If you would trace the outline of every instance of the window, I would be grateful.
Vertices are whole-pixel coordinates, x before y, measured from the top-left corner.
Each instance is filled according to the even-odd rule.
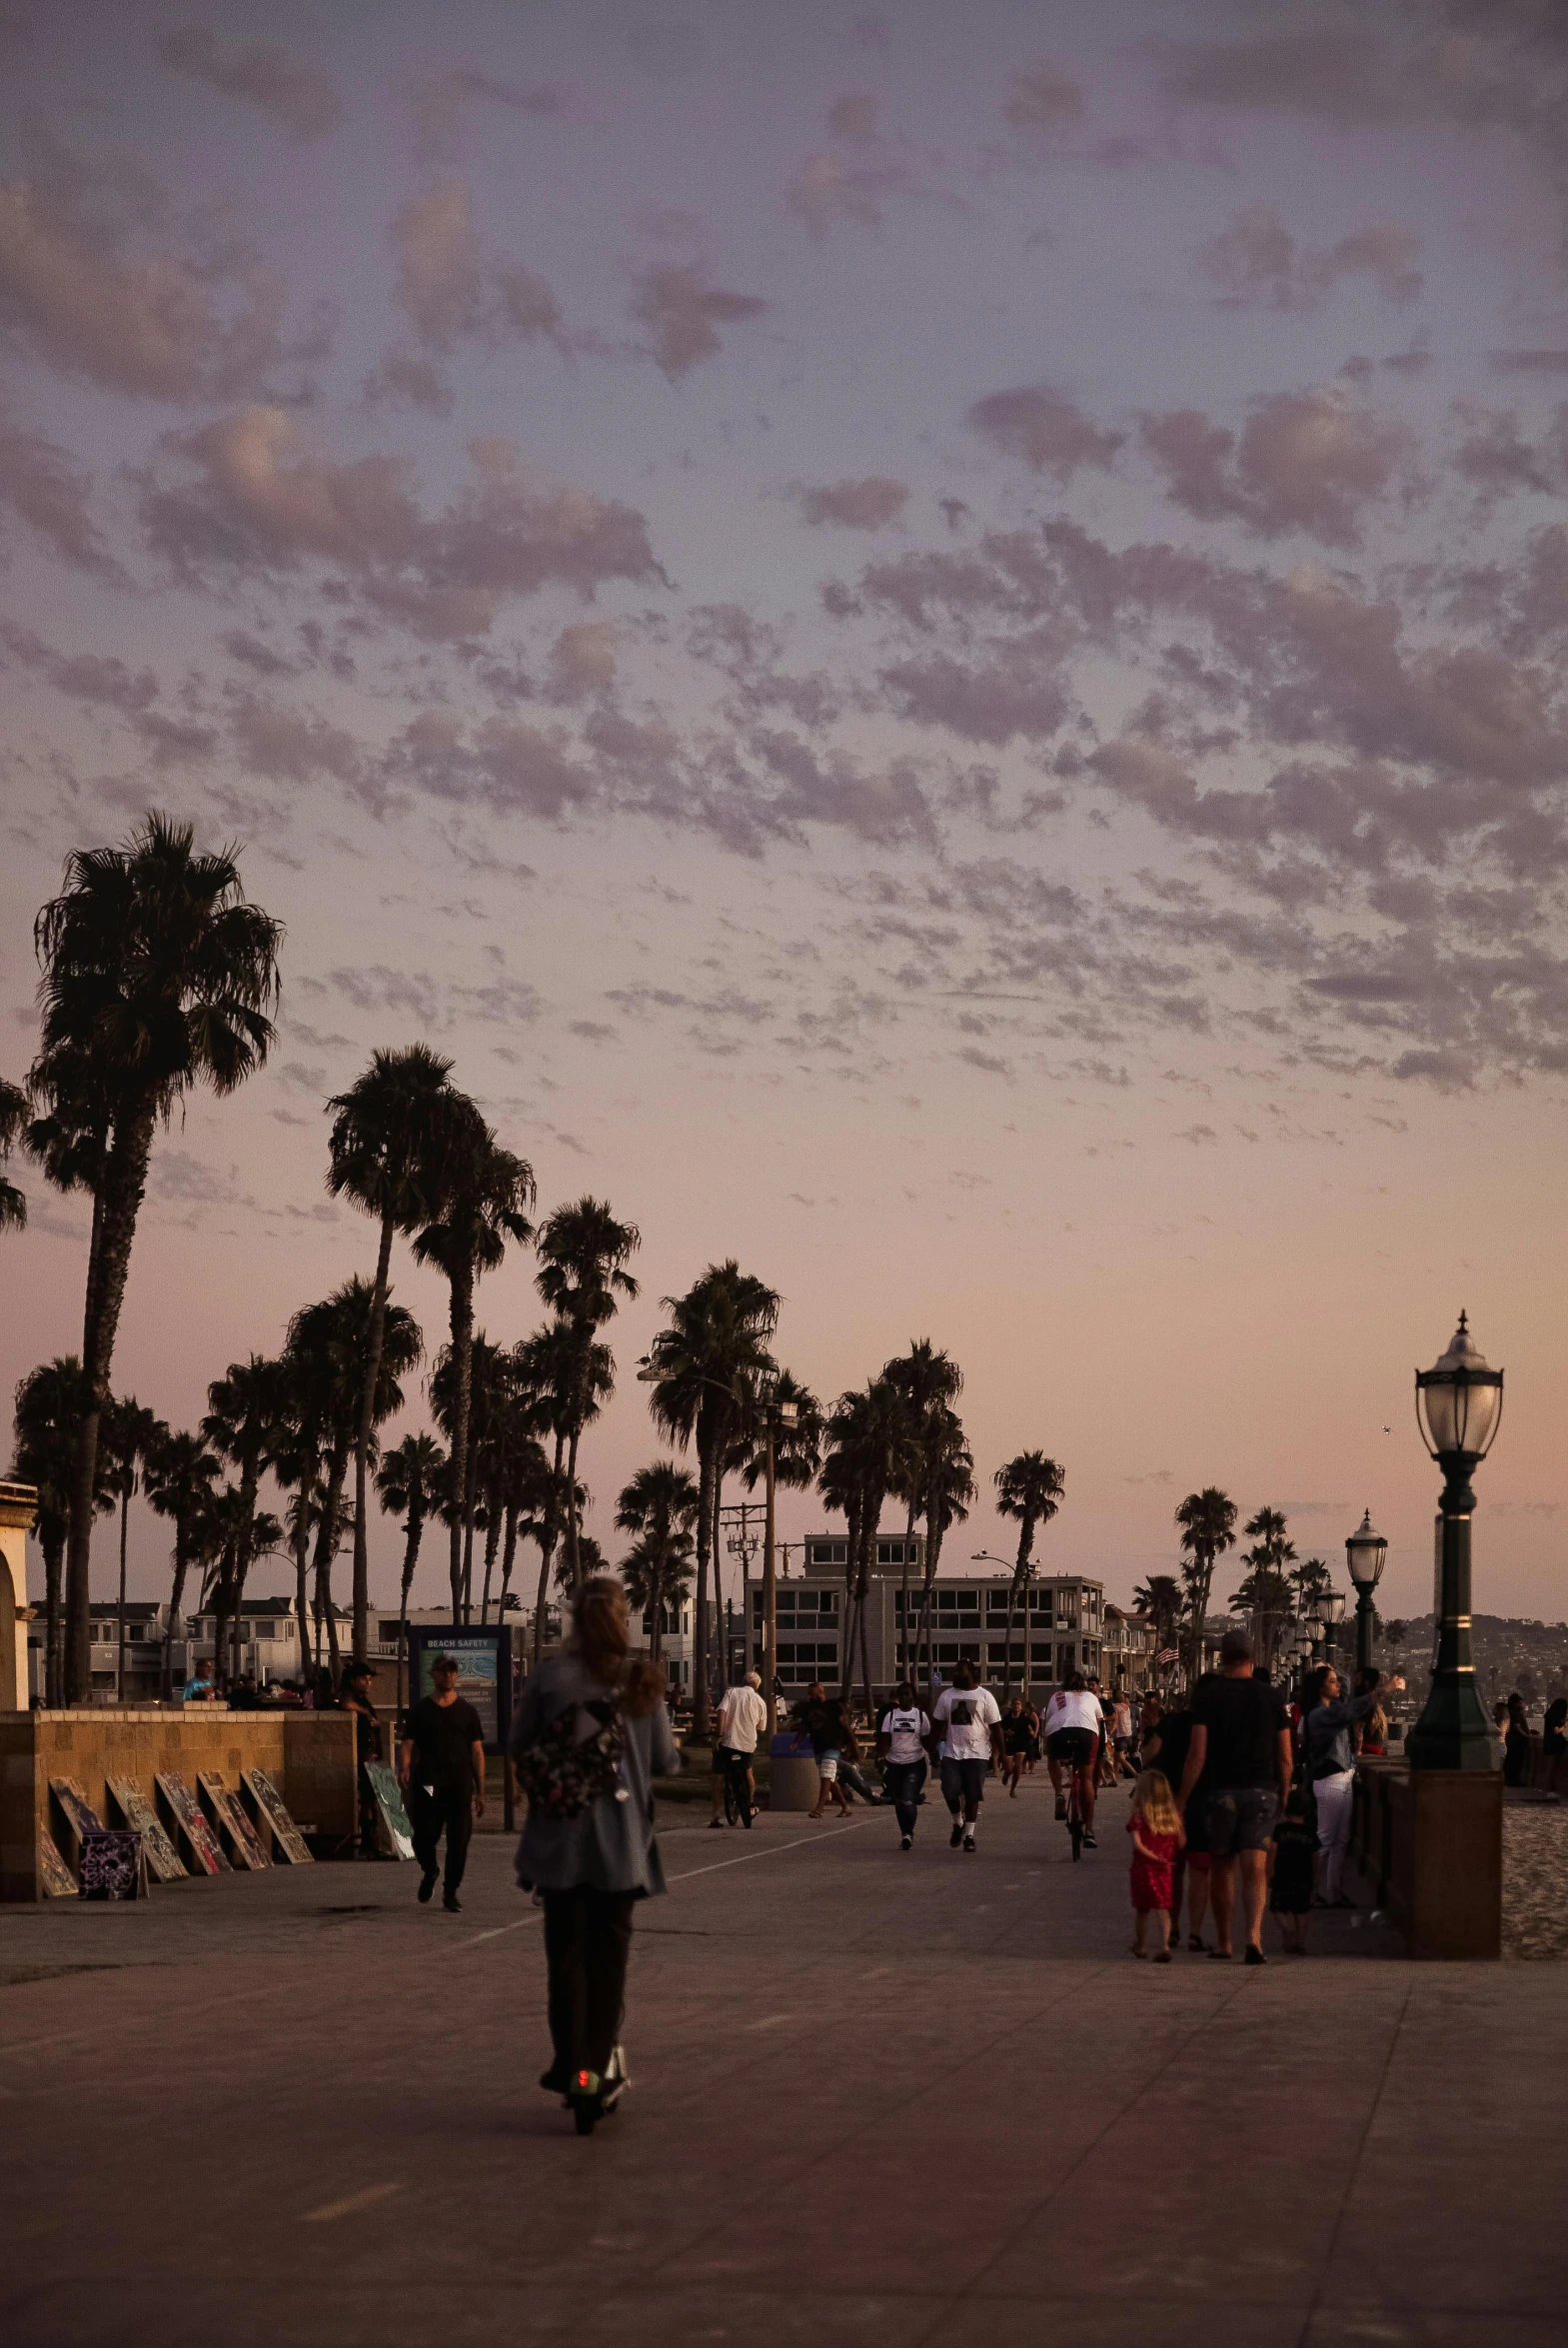
[[[778,1676],[784,1685],[805,1686],[818,1677],[830,1681],[837,1676],[837,1640],[800,1641],[780,1639],[778,1653]]]
[[[253,1635],[256,1640],[271,1642],[277,1638],[277,1625],[273,1620],[259,1619],[253,1624]]]
[[[933,1657],[936,1665],[944,1670],[952,1670],[961,1660],[978,1664],[980,1657],[979,1639],[940,1642],[933,1645]]]
[[[1032,1614],[1050,1614],[1054,1603],[1054,1593],[1050,1588],[1035,1588],[1028,1590],[1028,1611]]]
[[[1075,1665],[1075,1651],[1071,1642],[1058,1645],[1057,1652],[1057,1677],[1064,1680]]]
[[[1050,1682],[1053,1677],[1053,1648],[1048,1642],[1031,1642],[1029,1649],[1030,1676],[1043,1682]]]
[[[128,1625],[127,1630],[128,1641],[144,1641],[148,1634],[148,1627],[145,1623],[135,1622]]]
[[[816,1540],[805,1543],[805,1561],[808,1566],[823,1567],[834,1564],[842,1565],[847,1562],[847,1541]]]

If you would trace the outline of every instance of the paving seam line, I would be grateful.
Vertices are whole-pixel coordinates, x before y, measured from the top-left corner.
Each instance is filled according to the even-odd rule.
[[[1406,1987],[1375,2091],[1371,2097],[1352,2161],[1344,2169],[1345,2180],[1330,2236],[1297,2339],[1297,2348],[1305,2348],[1323,2298],[1323,2294],[1365,2155],[1367,2143],[1383,2098],[1416,1985],[1413,1979]]]

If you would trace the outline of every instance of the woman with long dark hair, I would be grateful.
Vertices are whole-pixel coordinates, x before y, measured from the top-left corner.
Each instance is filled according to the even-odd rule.
[[[1368,1682],[1356,1696],[1344,1696],[1336,1669],[1326,1662],[1312,1673],[1301,1728],[1302,1764],[1316,1807],[1321,1861],[1317,1905],[1349,1909],[1356,1904],[1343,1890],[1343,1872],[1348,1849],[1355,1775],[1351,1729],[1378,1710],[1382,1677],[1372,1670],[1361,1676]],[[1386,1683],[1393,1690],[1402,1689],[1404,1680],[1396,1675]]]
[[[653,1779],[681,1765],[667,1709],[665,1675],[648,1657],[630,1652],[627,1593],[618,1579],[596,1574],[585,1583],[572,1604],[572,1636],[562,1654],[545,1662],[524,1687],[512,1746],[531,1803],[517,1858],[518,1880],[543,1898],[553,2060],[540,2085],[567,2098],[583,2135],[615,2106],[628,2083],[620,2036],[636,1901],[667,1888],[654,1833]]]

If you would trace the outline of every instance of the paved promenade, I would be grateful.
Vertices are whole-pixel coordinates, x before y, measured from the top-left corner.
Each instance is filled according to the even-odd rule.
[[[1560,2112],[1568,2044],[1568,1968],[1554,1962],[1467,1968],[1405,1965],[1378,1927],[1318,1929],[1324,1954],[1255,1971],[1185,1957],[1162,1969],[1129,1960],[1123,1796],[1107,1801],[1100,1852],[1071,1867],[1043,1779],[985,1806],[978,1857],[951,1853],[935,1799],[907,1856],[881,1810],[835,1827],[784,1815],[721,1837],[684,1814],[664,1841],[674,1894],[641,1911],[628,2036],[635,2090],[591,2141],[534,2084],[547,2058],[539,1916],[511,1883],[509,1844],[478,1837],[461,1918],[415,1907],[413,1867],[342,1865],[172,1887],[145,1907],[0,1910],[0,2334],[9,2344],[159,2342],[161,2348],[402,2348],[402,2343],[753,2343],[759,2348],[918,2348],[919,2343],[1159,2348],[1226,2342],[1556,2348],[1568,2275],[1568,2141]]]

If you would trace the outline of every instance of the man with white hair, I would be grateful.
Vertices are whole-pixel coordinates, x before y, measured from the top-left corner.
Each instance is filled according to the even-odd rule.
[[[752,1828],[755,1809],[755,1782],[753,1762],[759,1736],[766,1724],[767,1710],[760,1692],[762,1681],[755,1669],[727,1690],[719,1708],[711,1781],[713,1807],[710,1828],[722,1828],[726,1780],[733,1775],[736,1783],[740,1813],[746,1829]]]

